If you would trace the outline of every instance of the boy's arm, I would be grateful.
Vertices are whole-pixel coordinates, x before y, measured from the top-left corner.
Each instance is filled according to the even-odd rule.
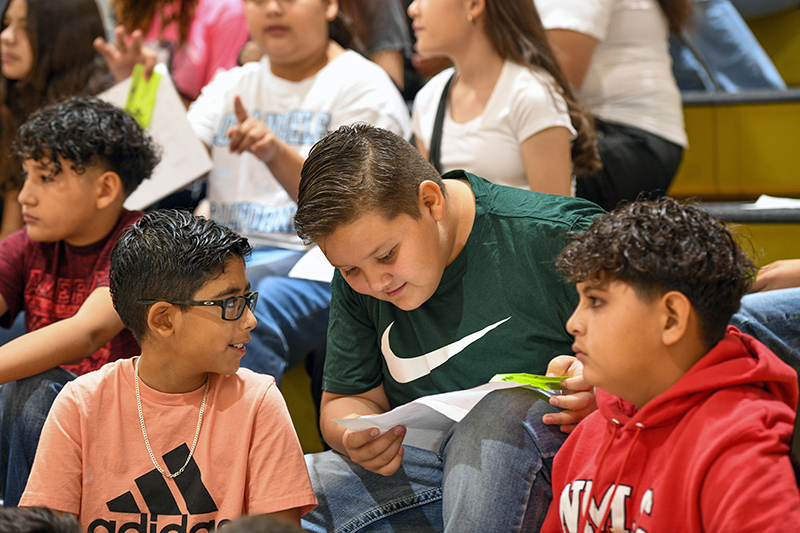
[[[90,294],[75,315],[26,334],[11,341],[0,347],[0,383],[5,383],[40,373],[57,366],[76,362],[91,355],[107,343],[122,330],[124,326],[114,308],[108,287],[99,287]],[[5,301],[0,296],[0,315],[4,314],[7,309]]]
[[[354,462],[373,472],[387,476],[393,474],[402,463],[402,443],[406,428],[398,426],[380,436],[377,428],[356,432],[346,429],[333,419],[350,418],[380,414],[390,410],[390,405],[382,385],[363,393],[354,395],[341,395],[323,392],[320,414],[322,436],[331,448],[350,457]]]

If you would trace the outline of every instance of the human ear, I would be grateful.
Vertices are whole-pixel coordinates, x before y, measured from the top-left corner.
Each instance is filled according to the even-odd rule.
[[[435,221],[439,221],[443,219],[444,215],[444,208],[445,200],[440,187],[432,181],[426,180],[421,183],[419,187],[419,198],[420,208],[422,212],[429,212]]]
[[[121,179],[117,173],[112,171],[105,171],[95,179],[95,185],[97,193],[96,203],[97,209],[104,209],[118,200],[123,193],[123,187]]]
[[[162,338],[166,338],[174,334],[175,325],[174,327],[175,313],[180,311],[178,307],[167,302],[157,302],[150,307],[147,316],[147,325],[151,334]]]
[[[662,331],[662,340],[665,345],[674,345],[686,336],[693,314],[693,306],[687,297],[682,293],[678,291],[670,291],[661,297],[659,306],[662,314],[662,319],[661,323]]]
[[[486,0],[469,0],[468,10],[469,20],[477,20],[480,16],[484,14],[486,10]]]
[[[339,12],[339,4],[338,0],[323,0],[325,4],[325,17],[329,22],[335,20]]]

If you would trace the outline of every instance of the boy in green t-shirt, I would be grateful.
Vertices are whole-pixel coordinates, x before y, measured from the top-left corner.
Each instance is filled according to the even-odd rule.
[[[322,434],[329,445],[343,455],[327,452],[306,458],[321,507],[306,516],[305,528],[317,531],[347,523],[356,529],[384,520],[420,531],[448,529],[469,531],[536,529],[543,519],[550,498],[549,471],[553,456],[565,437],[554,424],[569,430],[593,405],[593,396],[580,376],[563,381],[572,392],[552,402],[567,411],[559,413],[532,391],[520,388],[488,394],[446,437],[438,454],[402,444],[406,429],[400,425],[381,435],[377,429],[353,433],[336,423],[333,419],[377,414],[425,395],[470,388],[487,382],[495,373],[520,372],[572,375],[568,368],[547,364],[553,356],[569,353],[572,340],[563,327],[576,302],[575,292],[562,281],[552,265],[567,232],[582,231],[601,210],[587,201],[498,186],[459,170],[442,177],[409,143],[391,133],[364,124],[340,128],[316,144],[303,167],[296,220],[297,233],[307,242],[316,242],[337,271],[334,277],[321,415]]]

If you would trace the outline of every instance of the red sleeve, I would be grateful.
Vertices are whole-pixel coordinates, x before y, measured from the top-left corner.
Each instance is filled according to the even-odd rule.
[[[25,268],[23,259],[30,254],[26,253],[30,240],[27,236],[26,230],[23,228],[0,241],[0,293],[7,304],[8,310],[0,319],[0,326],[9,328],[17,314],[23,310],[24,302]]]
[[[790,441],[793,431],[794,413],[787,405],[772,401],[769,405],[752,406],[731,415],[739,430],[732,433],[732,437],[719,445],[720,451],[705,473],[704,484],[717,490],[703,490],[700,503],[702,516],[706,530],[774,532],[795,530],[800,522],[800,492],[788,454]]]
[[[123,210],[119,220],[112,232],[105,245],[96,264],[96,277],[94,287],[109,287],[110,261],[111,252],[118,238],[127,228],[141,218],[145,214],[140,211],[129,211]]]

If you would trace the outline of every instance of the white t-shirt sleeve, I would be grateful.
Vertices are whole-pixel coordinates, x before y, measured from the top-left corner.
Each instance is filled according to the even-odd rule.
[[[227,71],[219,72],[210,83],[203,88],[200,95],[190,106],[187,113],[187,117],[196,135],[207,147],[211,147],[221,121],[226,101],[229,97],[229,89],[235,85],[235,81],[244,66]]]
[[[514,79],[514,88],[510,91],[511,107],[515,112],[509,114],[520,144],[532,136],[550,127],[566,127],[570,132],[570,138],[574,138],[576,134],[568,115],[568,107],[565,100],[555,89],[555,83],[548,77],[533,72],[529,72]]]
[[[608,31],[609,23],[615,0],[533,0],[539,13],[543,26],[546,30],[555,29],[571,30],[591,36],[600,41],[605,40]]]

